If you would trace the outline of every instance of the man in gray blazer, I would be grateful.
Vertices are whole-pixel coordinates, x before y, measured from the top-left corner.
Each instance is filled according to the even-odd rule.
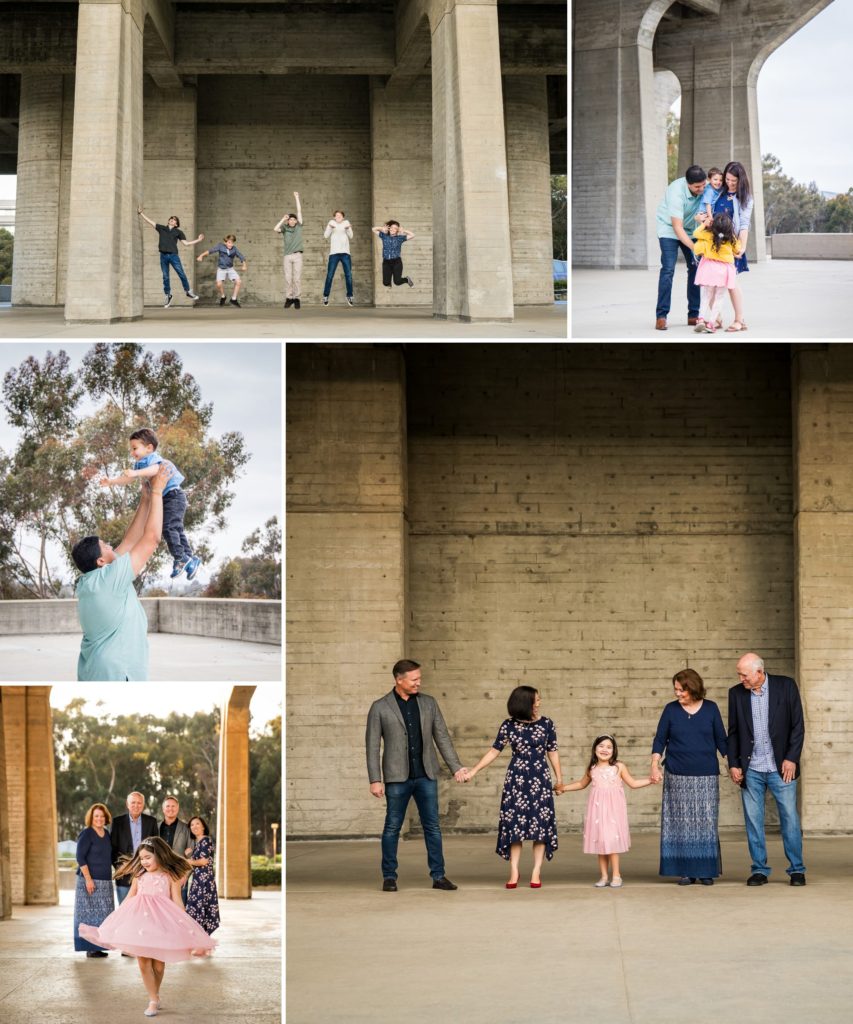
[[[169,796],[163,801],[162,808],[164,819],[159,826],[159,836],[166,841],[173,851],[182,857],[186,857],[186,849],[194,844],[187,824],[179,819],[179,803],[173,796]],[[186,906],[189,874],[182,881],[181,895],[185,907]]]
[[[397,851],[399,836],[410,799],[414,796],[424,834],[429,869],[435,889],[454,890],[458,887],[446,878],[438,813],[438,777],[440,769],[435,749],[436,745],[458,783],[467,782],[467,770],[458,758],[436,700],[420,692],[421,672],[419,663],[406,659],[397,662],[393,667],[394,687],[391,692],[373,703],[368,714],[366,737],[367,766],[371,793],[377,798],[386,797],[386,816],[381,840],[383,891],[397,891]]]

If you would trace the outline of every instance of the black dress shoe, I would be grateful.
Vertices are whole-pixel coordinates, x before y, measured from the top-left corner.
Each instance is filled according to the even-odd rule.
[[[749,886],[758,886],[768,884],[768,878],[766,875],[759,873],[754,873],[749,878],[746,883]]]
[[[700,878],[699,881],[701,885],[708,886],[712,886],[714,883],[714,878]]]
[[[692,877],[686,876],[682,876],[679,880],[677,884],[681,886],[685,886],[695,884],[696,879]]]
[[[790,885],[795,886],[806,886],[806,879],[804,873],[792,873],[790,877]]]
[[[108,956],[107,952],[103,951],[87,951],[86,955],[88,959],[89,958],[102,958]]]
[[[383,881],[383,891],[390,892],[394,892],[398,891],[397,886],[396,880],[393,878],[384,878]]]
[[[447,878],[443,876],[441,879],[433,880],[433,889],[440,889],[449,891],[456,890],[458,887]]]

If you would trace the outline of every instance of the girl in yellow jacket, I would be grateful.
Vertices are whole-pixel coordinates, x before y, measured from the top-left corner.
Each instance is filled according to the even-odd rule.
[[[726,213],[719,213],[714,216],[696,217],[705,225],[695,232],[694,255],[702,258],[695,278],[696,284],[701,286],[701,297],[700,314],[694,331],[700,333],[713,333],[717,330],[719,313],[725,291],[736,288],[735,257],[740,254],[740,244],[735,234],[731,218]]]

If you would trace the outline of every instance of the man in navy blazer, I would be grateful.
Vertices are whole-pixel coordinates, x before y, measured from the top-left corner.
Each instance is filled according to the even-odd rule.
[[[141,841],[146,838],[158,835],[158,830],[156,818],[143,812],[146,798],[140,792],[132,792],[127,796],[126,805],[128,813],[115,816],[112,823],[111,835],[112,853],[112,863],[115,868],[123,858],[132,857]],[[125,876],[121,880],[116,882],[116,893],[120,905],[127,896],[133,880]]]
[[[805,870],[802,859],[802,834],[797,807],[797,782],[804,737],[803,710],[797,686],[793,678],[766,674],[763,661],[756,653],[746,653],[737,662],[738,684],[729,690],[728,758],[731,779],[741,787],[744,815],[752,866],[747,885],[756,886],[767,883],[771,870],[768,864],[764,822],[766,793],[769,788],[777,804],[784,851],[789,863],[787,871],[792,886],[806,885]]]

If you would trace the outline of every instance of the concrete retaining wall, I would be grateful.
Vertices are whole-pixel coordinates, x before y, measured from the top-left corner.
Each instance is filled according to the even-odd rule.
[[[772,235],[772,259],[845,260],[853,260],[853,233],[786,233]]]
[[[276,644],[281,644],[281,604],[275,601],[228,599],[146,598],[141,601],[147,615],[149,632],[177,633]],[[18,635],[80,632],[76,599],[54,600],[0,600],[0,635]]]

